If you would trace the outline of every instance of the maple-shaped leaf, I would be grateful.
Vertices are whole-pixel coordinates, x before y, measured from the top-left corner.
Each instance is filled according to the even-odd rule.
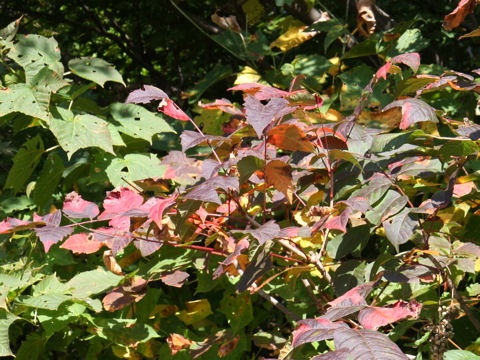
[[[175,270],[174,272],[167,274],[162,274],[161,279],[162,282],[167,285],[170,286],[179,288],[182,287],[189,276],[189,274],[183,271],[179,270]]]
[[[318,318],[316,319],[310,319],[302,320],[298,322],[299,326],[293,333],[292,343],[292,347],[296,347],[301,345],[307,343],[315,342],[333,338],[333,330],[338,328],[348,326],[342,322],[332,322],[331,320],[323,318]]]
[[[244,83],[228,89],[226,90],[231,91],[241,91],[248,95],[254,96],[257,100],[268,100],[274,98],[279,98],[287,96],[292,94],[292,93],[285,91],[272,87],[258,83]]]
[[[276,120],[295,110],[295,108],[289,106],[289,102],[285,99],[281,98],[273,98],[264,106],[261,101],[253,96],[247,95],[244,102],[246,117],[247,122],[252,126],[259,137],[261,137],[265,128]]]
[[[59,247],[69,250],[75,253],[86,254],[91,254],[97,252],[104,244],[100,242],[95,239],[92,233],[86,234],[88,233],[79,233],[71,236]]]
[[[476,0],[460,0],[456,8],[452,12],[445,16],[443,26],[445,30],[450,31],[459,26],[463,21],[467,15],[472,14],[476,5]]]
[[[147,290],[147,281],[138,277],[134,277],[129,279],[121,286],[115,288],[111,291],[103,298],[102,302],[104,307],[106,311],[112,312],[120,309],[132,303],[140,301],[146,294]]]
[[[62,211],[58,210],[53,213],[41,217],[34,213],[34,223],[43,222],[46,226],[34,228],[34,230],[39,239],[42,243],[44,247],[46,254],[52,245],[62,240],[66,236],[73,232],[73,227],[59,226],[61,222],[61,212]]]
[[[164,179],[170,179],[175,181],[181,184],[191,184],[195,182],[194,178],[198,176],[202,173],[201,167],[199,162],[187,157],[182,151],[177,151],[175,150],[170,152],[167,156],[163,157],[160,164],[167,167],[163,176]]]
[[[250,234],[257,239],[260,245],[262,245],[266,242],[280,236],[281,230],[280,226],[273,220],[271,220],[261,225],[259,228],[250,230],[235,230],[235,232],[238,232]]]
[[[133,91],[127,96],[126,103],[133,103],[137,104],[141,103],[145,104],[155,100],[161,100],[169,97],[165,92],[158,88],[150,85],[145,85],[141,88]]]
[[[99,213],[99,208],[95,203],[88,201],[84,200],[77,192],[72,192],[66,195],[62,211],[68,216],[72,218],[88,218],[92,219],[96,217]]]
[[[376,331],[359,329],[353,329],[345,327],[334,330],[334,344],[336,350],[348,350],[350,358],[357,360],[407,360],[409,359],[392,340],[390,340],[388,336]]]
[[[149,216],[157,225],[161,230],[162,228],[162,220],[164,211],[169,207],[174,204],[178,196],[178,193],[174,193],[174,194],[167,198],[162,199],[156,198],[155,197],[155,202],[153,206],[149,208]]]
[[[381,67],[377,71],[375,75],[375,78],[378,79],[382,78],[386,81],[387,75],[392,65],[393,64],[389,61],[387,61],[386,64]]]
[[[114,255],[125,247],[133,241],[133,234],[127,231],[122,231],[118,229],[103,227],[94,230],[93,234],[96,241],[106,244],[111,250],[113,255]]]
[[[265,167],[265,180],[267,184],[272,186],[281,192],[286,196],[291,204],[293,200],[293,186],[292,169],[289,165],[282,161],[278,160],[271,160]]]
[[[406,129],[412,125],[419,122],[429,122],[438,123],[438,119],[435,112],[435,109],[423,101],[419,99],[415,98],[406,98],[408,99],[397,100],[384,107],[382,111],[385,111],[395,107],[401,107],[402,111],[402,119],[399,126],[400,129]]]
[[[127,188],[120,188],[120,189],[108,192],[103,204],[104,210],[98,217],[99,220],[110,219],[109,225],[111,226],[124,231],[128,231],[130,227],[130,216],[145,216],[146,212],[141,209],[144,201],[143,197],[132,190]]]
[[[391,59],[390,60],[391,63],[402,63],[410,67],[413,71],[415,73],[417,72],[420,65],[420,56],[418,53],[414,52],[412,53],[407,53],[401,54],[396,56]]]
[[[370,306],[360,311],[358,315],[358,319],[359,321],[365,329],[376,330],[380,327],[408,317],[417,318],[423,306],[415,301],[407,302],[400,300],[395,303],[396,304],[384,307],[380,307]]]
[[[221,110],[221,111],[229,113],[233,115],[244,116],[243,112],[239,109],[234,106],[229,100],[222,98],[223,99],[218,99],[211,103],[204,104],[200,102],[198,104],[201,108],[209,110]]]
[[[227,192],[229,188],[237,192],[239,188],[239,182],[237,178],[225,176],[217,176],[209,179],[202,183],[198,185],[193,187],[191,191],[184,196],[185,199],[190,199],[203,201],[208,202],[213,202],[221,205],[221,202],[218,196],[216,189],[220,188]]]
[[[297,125],[291,124],[282,124],[271,129],[268,133],[268,137],[267,142],[272,144],[283,150],[292,151],[315,152],[315,149],[313,145],[302,131]]]
[[[213,144],[216,144],[220,142],[228,140],[228,139],[220,136],[204,135],[196,131],[184,130],[180,136],[181,139],[182,151],[185,152],[189,149],[198,145],[202,143],[206,143],[208,141]]]

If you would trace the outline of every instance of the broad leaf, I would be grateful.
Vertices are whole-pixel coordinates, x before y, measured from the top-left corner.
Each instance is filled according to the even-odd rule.
[[[142,88],[130,92],[126,100],[126,103],[133,103],[137,104],[142,103],[146,104],[154,100],[161,100],[169,97],[165,92],[158,88],[150,85],[143,85]]]
[[[238,179],[233,177],[217,176],[218,177],[213,177],[200,184],[195,186],[191,191],[184,196],[185,199],[190,199],[216,203],[220,205],[222,204],[218,196],[216,189],[220,188],[227,192],[230,188],[231,189],[238,192],[239,184]]]
[[[275,127],[268,132],[268,142],[274,145],[283,150],[292,151],[314,152],[315,149],[311,142],[308,140],[306,136],[299,127],[293,124],[282,124]]]
[[[480,360],[480,356],[477,355],[469,351],[463,350],[449,350],[444,353],[444,355],[443,360]]]
[[[282,161],[278,160],[271,160],[265,167],[265,180],[267,184],[272,186],[276,189],[284,194],[291,204],[293,200],[293,187],[292,168],[287,164]]]
[[[79,299],[84,299],[88,297],[102,292],[118,284],[122,277],[99,268],[98,269],[79,273],[72,278],[67,284],[71,290],[73,296]]]
[[[71,236],[59,247],[69,250],[75,253],[86,254],[91,254],[97,252],[104,244],[96,240],[93,236],[93,234],[82,233],[78,233]]]
[[[50,117],[48,110],[50,95],[49,91],[40,88],[35,90],[27,84],[20,83],[18,84],[13,84],[9,87],[0,90],[0,117],[15,112],[19,112],[31,116],[35,118],[39,118],[45,121],[49,121]]]
[[[18,30],[21,20],[23,17],[22,15],[21,17],[14,21],[13,21],[8,25],[0,30],[0,38],[7,41],[11,41],[15,36]]]
[[[476,0],[460,0],[456,8],[452,12],[445,16],[443,26],[445,30],[450,31],[457,27],[462,23],[466,16],[470,14],[474,11],[476,4]]]
[[[13,188],[15,193],[19,192],[23,187],[24,183],[29,179],[39,162],[44,151],[44,144],[39,134],[33,138],[26,141],[18,151],[13,160],[14,163],[8,174],[7,179],[5,184],[5,188]]]
[[[253,126],[259,138],[261,137],[265,128],[276,120],[295,110],[291,106],[290,108],[288,100],[281,98],[273,98],[264,106],[259,99],[251,95],[247,95],[244,103],[247,122]]]
[[[247,326],[253,319],[253,311],[251,298],[249,294],[231,295],[226,292],[223,298],[220,302],[220,307],[219,311],[225,315],[227,319],[230,326],[235,334],[239,332],[243,328]]]
[[[408,317],[418,318],[422,307],[423,306],[415,301],[407,302],[400,300],[393,305],[385,307],[380,307],[370,306],[360,311],[358,317],[359,321],[365,329],[376,330],[380,327]]]
[[[99,214],[99,210],[98,206],[94,203],[89,201],[85,201],[80,195],[75,192],[72,192],[66,195],[63,207],[63,212],[68,216],[72,218],[88,218],[93,219]]]
[[[208,135],[204,135],[196,131],[184,130],[180,136],[181,139],[182,151],[185,152],[189,149],[200,144],[204,143],[206,145],[209,141],[212,145],[222,141],[227,140],[226,138],[218,136]]]
[[[183,271],[179,270],[176,270],[172,273],[162,275],[161,280],[166,285],[179,288],[183,286],[189,276],[189,274]]]
[[[334,336],[335,349],[340,350],[345,349],[349,351],[349,355],[353,358],[357,360],[408,360],[408,358],[395,343],[390,340],[387,336],[376,331],[345,328],[335,329]]]
[[[254,97],[259,100],[269,100],[273,98],[281,98],[287,96],[292,93],[258,83],[244,83],[228,89],[226,90],[231,91],[243,91],[245,95],[255,96]]]
[[[127,104],[115,103],[110,106],[110,111],[112,116],[121,126],[117,127],[118,131],[134,138],[140,138],[152,143],[152,137],[157,134],[162,133],[175,132],[167,123],[167,122],[160,117],[140,106],[133,104]]]
[[[14,356],[14,355],[10,348],[9,333],[9,328],[11,324],[20,318],[15,315],[0,308],[0,356]]]
[[[57,107],[50,123],[50,128],[57,139],[60,145],[67,153],[69,158],[79,149],[91,147],[97,147],[102,149],[107,152],[114,154],[113,150],[112,141],[107,122],[100,118],[89,114],[74,115],[71,111]]]
[[[42,170],[36,182],[34,191],[33,192],[33,199],[35,203],[40,209],[44,209],[52,200],[52,195],[55,191],[63,175],[63,172],[65,168],[64,163],[60,156],[56,153],[51,153],[46,159]]]
[[[310,319],[298,321],[300,326],[293,332],[292,346],[296,347],[306,343],[315,342],[333,338],[333,334],[335,329],[342,327],[346,327],[346,324],[342,322],[333,322],[327,319],[323,318],[319,318],[315,319]]]
[[[411,208],[405,208],[404,210],[383,222],[383,227],[384,227],[387,239],[390,241],[395,248],[398,253],[399,250],[399,245],[406,243],[413,235],[416,228],[419,223],[411,217]]]
[[[160,160],[153,154],[137,154],[133,153],[127,155],[123,158],[117,157],[113,159],[106,169],[106,173],[113,186],[117,187],[126,185],[125,180],[132,182],[136,180],[140,180],[150,178],[162,178],[165,172],[165,166],[160,165]]]
[[[412,125],[419,122],[429,122],[438,123],[438,119],[435,112],[435,109],[423,101],[419,99],[415,98],[409,98],[405,99],[399,100],[394,101],[382,109],[385,111],[395,107],[401,107],[402,111],[402,119],[399,126],[400,129],[406,129]]]
[[[125,85],[121,75],[114,67],[113,65],[100,58],[90,57],[83,57],[81,58],[71,59],[68,63],[69,69],[76,75],[80,77],[94,82],[103,87],[106,81],[110,81],[119,83]]]
[[[235,232],[238,232],[250,234],[257,239],[260,245],[262,245],[266,242],[280,236],[281,230],[280,226],[273,220],[271,220],[266,223],[261,225],[259,228],[251,230],[235,230]]]

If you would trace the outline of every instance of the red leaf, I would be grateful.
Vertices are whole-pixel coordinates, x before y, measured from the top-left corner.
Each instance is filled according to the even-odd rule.
[[[162,275],[161,280],[164,283],[169,286],[175,287],[179,288],[182,287],[189,276],[189,274],[183,271],[177,270],[172,273],[166,275]]]
[[[283,150],[292,151],[314,152],[315,150],[313,145],[299,127],[293,124],[282,124],[271,129],[268,133],[268,142],[274,145]]]
[[[85,233],[79,233],[71,236],[59,247],[69,250],[75,253],[87,254],[91,254],[97,251],[104,245],[103,242],[100,242],[95,239],[92,233],[89,234]]]
[[[402,111],[402,119],[399,126],[400,129],[406,129],[410,126],[418,122],[423,122],[428,121],[438,123],[438,119],[435,112],[435,109],[423,101],[419,99],[413,98],[408,98],[406,99],[398,100],[391,103],[385,107],[382,111],[385,111],[392,108],[397,107],[401,107]]]
[[[373,289],[374,282],[368,282],[363,284],[362,284],[351,289],[336,299],[328,303],[332,307],[338,306],[342,304],[355,305],[366,305],[365,298]]]
[[[382,79],[386,80],[387,75],[390,68],[391,68],[392,64],[390,61],[387,61],[385,65],[384,65],[376,72],[375,77],[377,79],[384,78]]]
[[[168,98],[163,98],[165,99],[162,99],[158,106],[158,111],[162,112],[167,115],[176,119],[184,121],[189,121],[190,117],[182,110],[178,107],[178,105]]]
[[[262,104],[260,100],[250,95],[247,95],[244,103],[247,122],[252,126],[259,137],[261,137],[265,128],[276,120],[295,110],[295,108],[290,106],[288,101],[282,98],[273,98],[265,105]]]
[[[164,211],[170,206],[174,204],[178,196],[178,193],[176,193],[171,196],[163,199],[155,198],[156,200],[155,204],[150,208],[149,213],[150,218],[155,222],[160,229],[162,228],[162,220]]]
[[[380,327],[397,321],[409,317],[417,318],[423,306],[415,301],[407,302],[400,300],[393,305],[386,307],[379,307],[371,306],[364,309],[359,312],[358,319],[359,321],[365,329],[376,330]]]
[[[292,93],[285,91],[272,87],[257,83],[244,83],[228,89],[228,91],[242,91],[248,95],[253,95],[256,99],[261,100],[268,100],[274,98],[279,98],[287,96],[292,94]]]
[[[121,250],[130,243],[133,239],[133,235],[129,232],[122,231],[114,228],[101,227],[101,228],[96,229],[93,235],[96,240],[104,243],[112,250],[112,254],[114,255]]]
[[[332,129],[327,127],[320,127],[317,131],[317,137],[316,141],[321,148],[329,150],[334,149],[344,150],[348,150],[347,139],[343,135],[338,132],[336,132]]]
[[[48,252],[51,246],[56,243],[62,240],[66,236],[73,232],[73,227],[59,227],[62,215],[60,210],[58,210],[53,213],[41,217],[34,213],[34,221],[29,225],[36,224],[44,222],[45,226],[34,228],[36,234],[44,246],[45,252]]]
[[[233,252],[233,253],[228,256],[224,261],[219,263],[219,266],[215,271],[212,277],[214,279],[218,278],[221,275],[225,272],[228,266],[234,262],[241,253],[244,250],[248,248],[250,244],[249,241],[244,238],[237,243]]]
[[[234,106],[229,100],[225,99],[221,98],[223,99],[218,99],[213,102],[214,103],[203,104],[200,102],[197,104],[204,109],[211,110],[217,110],[217,109],[231,114],[240,116],[244,116],[243,112],[239,109]]]
[[[70,192],[66,197],[64,202],[63,211],[67,216],[74,218],[88,218],[92,219],[99,214],[99,208],[95,203],[83,200],[81,196],[75,192]]]
[[[308,319],[299,321],[300,326],[293,332],[292,344],[293,348],[306,343],[320,341],[334,337],[333,336],[333,330],[342,327],[347,326],[342,322],[333,322],[327,319],[323,318],[319,318],[315,319]]]
[[[39,222],[34,222],[12,218],[8,217],[0,223],[0,234],[17,232],[18,231],[29,230],[34,228],[40,225],[43,226],[46,224],[43,221]]]
[[[216,191],[217,188],[220,188],[227,192],[229,188],[238,191],[239,187],[239,183],[237,178],[231,177],[221,176],[217,176],[211,178],[200,184],[194,187],[189,193],[184,196],[185,199],[191,199],[209,202],[213,202],[221,205],[221,202]]]
[[[127,188],[120,188],[120,189],[108,192],[103,204],[105,210],[100,215],[98,219],[102,220],[105,219],[111,219],[109,223],[114,228],[124,231],[129,231],[130,225],[130,216],[146,216],[148,213],[141,209],[144,200],[142,196]]]
[[[459,26],[463,21],[467,15],[473,13],[476,4],[476,0],[460,0],[456,8],[452,12],[445,16],[443,26],[445,30],[450,31]]]
[[[415,52],[416,53],[407,53],[398,55],[391,59],[390,60],[391,63],[402,63],[408,66],[416,73],[420,65],[420,56],[419,54]]]
[[[326,222],[324,226],[325,228],[333,230],[339,230],[343,232],[346,232],[346,227],[348,223],[349,217],[352,211],[353,210],[349,207],[348,207],[339,214],[341,215],[330,217]]]

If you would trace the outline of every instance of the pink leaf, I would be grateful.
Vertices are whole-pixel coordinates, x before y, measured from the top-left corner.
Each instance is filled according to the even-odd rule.
[[[238,179],[233,177],[221,176],[217,176],[211,178],[200,184],[194,187],[189,193],[184,196],[185,199],[190,199],[216,203],[221,205],[221,202],[216,191],[217,188],[220,188],[227,192],[229,188],[238,191],[239,185]]]
[[[470,193],[475,189],[475,185],[473,181],[471,181],[461,184],[454,184],[453,189],[453,195],[456,197],[461,197]]]
[[[182,150],[184,152],[193,147],[205,142],[209,141],[215,145],[220,142],[227,140],[227,138],[219,136],[207,135],[203,135],[196,131],[184,130],[180,136],[181,140]]]
[[[119,214],[123,214],[133,209],[137,209],[141,207],[144,200],[142,196],[127,188],[120,188],[120,189],[108,192],[106,197],[103,203],[104,211],[99,217],[99,219],[111,219]]]
[[[292,93],[258,83],[244,83],[228,89],[228,91],[242,91],[248,95],[253,95],[256,99],[261,100],[268,100],[274,98],[279,98],[287,96]]]
[[[43,245],[46,253],[47,253],[52,245],[62,240],[65,236],[69,235],[74,231],[73,227],[68,227],[62,226],[64,227],[48,225],[46,226],[34,229],[36,233]]]
[[[415,73],[417,72],[420,65],[420,56],[418,53],[414,52],[415,53],[407,53],[398,55],[391,59],[390,60],[391,63],[402,63],[410,67]]]
[[[280,226],[273,220],[271,220],[266,223],[261,225],[259,228],[251,230],[236,230],[233,232],[238,232],[250,234],[257,239],[260,245],[262,245],[266,242],[280,236],[281,230]]]
[[[387,75],[390,68],[391,68],[392,64],[391,62],[387,61],[385,65],[384,65],[377,71],[375,75],[376,79],[378,79],[383,78],[385,81],[387,76]]]
[[[418,122],[423,122],[428,121],[438,123],[438,119],[435,112],[435,109],[423,101],[419,99],[415,98],[408,98],[406,99],[398,100],[391,103],[385,107],[382,111],[385,111],[395,107],[401,107],[402,111],[402,119],[399,126],[400,129],[406,129],[412,125]]]
[[[213,102],[214,103],[203,104],[200,102],[197,104],[204,109],[210,110],[214,110],[218,109],[224,112],[230,113],[231,114],[240,116],[244,116],[241,110],[235,107],[229,100],[225,99],[218,99]]]
[[[332,307],[339,306],[337,305],[348,303],[348,305],[362,305],[366,304],[365,297],[371,292],[373,288],[374,282],[369,282],[362,284],[351,289],[336,299],[328,303]]]
[[[293,348],[306,343],[315,342],[325,340],[333,337],[333,330],[347,326],[342,322],[333,322],[327,319],[323,318],[319,318],[315,319],[308,319],[299,321],[300,326],[293,332],[292,344]]]
[[[100,249],[104,244],[100,242],[95,239],[92,233],[86,234],[88,233],[79,233],[71,236],[59,247],[69,250],[75,253],[90,254],[94,253]]]
[[[371,306],[364,309],[359,312],[358,319],[359,321],[365,329],[375,330],[382,326],[389,324],[408,317],[417,318],[423,306],[415,301],[407,302],[400,300],[393,305],[386,307],[379,307]]]
[[[189,274],[183,271],[177,270],[172,273],[166,275],[162,275],[161,280],[164,283],[169,286],[180,288],[181,288],[189,276]]]
[[[162,228],[162,220],[164,211],[170,206],[174,204],[178,196],[177,192],[171,196],[167,198],[162,199],[156,198],[156,203],[150,208],[149,213],[150,218],[155,222],[160,229]]]
[[[182,110],[178,107],[178,105],[168,98],[164,98],[159,104],[158,109],[158,111],[162,112],[167,115],[176,119],[184,121],[189,121],[190,117]]]
[[[137,104],[142,103],[148,103],[154,100],[160,100],[168,97],[168,95],[160,89],[156,87],[149,85],[145,85],[140,89],[134,90],[129,94],[127,98],[126,103],[133,103]]]
[[[64,202],[63,211],[67,216],[74,218],[88,218],[92,219],[99,214],[99,208],[95,203],[83,200],[81,196],[75,192],[70,192],[66,197]]]
[[[326,222],[324,226],[325,228],[333,230],[339,230],[343,232],[346,232],[346,227],[348,223],[349,217],[352,211],[353,210],[349,207],[348,207],[339,214],[341,215],[330,217]]]

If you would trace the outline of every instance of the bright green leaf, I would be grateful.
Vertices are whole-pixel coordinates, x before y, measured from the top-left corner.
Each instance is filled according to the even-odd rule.
[[[69,69],[76,75],[80,77],[94,82],[98,84],[103,87],[106,81],[111,81],[123,84],[125,87],[125,84],[120,73],[109,63],[102,59],[91,57],[83,57],[70,60],[68,64]]]

